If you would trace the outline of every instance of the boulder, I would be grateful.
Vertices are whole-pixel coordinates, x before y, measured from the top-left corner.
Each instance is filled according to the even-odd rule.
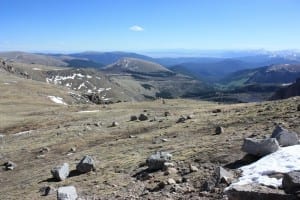
[[[5,169],[8,170],[12,170],[16,167],[18,166],[14,163],[15,162],[9,161],[5,163],[4,162]]]
[[[93,170],[95,170],[95,163],[92,157],[87,155],[86,156],[85,155],[79,163],[78,163],[76,167],[77,171],[82,172],[80,173],[85,173],[89,172]]]
[[[160,170],[164,168],[164,164],[169,161],[171,160],[172,156],[170,153],[164,152],[156,152],[158,153],[154,154],[147,158],[146,163],[148,165],[148,169],[151,170]]]
[[[76,200],[78,197],[76,190],[77,189],[73,186],[66,186],[64,187],[59,187],[57,193],[57,200]]]
[[[228,185],[231,184],[232,180],[233,182],[234,177],[233,173],[230,172],[226,170],[222,167],[221,168],[220,166],[216,168],[216,172],[217,178],[218,183],[224,183]]]
[[[282,183],[282,186],[285,192],[291,194],[299,193],[300,191],[300,171],[292,171],[284,175]]]
[[[224,132],[224,128],[220,126],[217,126],[215,130],[215,134],[220,134]]]
[[[275,138],[261,139],[245,138],[244,141],[242,148],[243,151],[249,154],[257,156],[264,156],[268,154],[272,153],[276,151],[280,148],[278,143],[276,139]]]
[[[61,181],[65,180],[68,177],[69,173],[69,164],[67,163],[62,163],[64,164],[54,167],[51,171],[51,173],[56,180]]]
[[[141,113],[143,114],[140,114],[138,118],[140,121],[144,121],[148,120],[148,118],[145,114]]]
[[[273,189],[266,186],[258,185],[233,185],[226,189],[225,190],[224,194],[228,196],[228,200],[278,200],[294,200],[298,199],[295,195],[286,194],[283,190]]]
[[[288,131],[288,130],[278,125],[273,132],[271,136],[271,138],[276,138],[279,144],[279,145],[284,146],[290,146],[298,144],[298,137],[297,133]]]

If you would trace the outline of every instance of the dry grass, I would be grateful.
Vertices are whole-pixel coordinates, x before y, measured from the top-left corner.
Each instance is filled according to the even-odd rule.
[[[63,185],[75,185],[81,197],[93,196],[102,197],[131,188],[135,183],[135,179],[131,176],[139,170],[139,164],[144,162],[149,155],[156,151],[162,150],[172,152],[174,163],[181,164],[193,163],[199,167],[205,164],[224,165],[239,159],[244,155],[240,150],[243,138],[254,134],[258,137],[269,136],[273,130],[275,122],[281,122],[289,129],[300,132],[299,119],[299,113],[296,109],[299,98],[280,101],[246,104],[223,105],[209,102],[179,99],[175,100],[167,100],[165,105],[159,100],[151,102],[133,102],[113,104],[105,107],[93,105],[82,105],[62,106],[52,102],[44,96],[54,94],[65,98],[68,102],[65,90],[44,84],[16,78],[17,83],[9,85],[2,84],[15,79],[8,79],[1,79],[0,86],[0,133],[6,135],[2,138],[0,159],[1,163],[10,160],[18,165],[14,171],[0,171],[0,199],[52,199],[56,196],[41,197],[39,191],[42,186],[49,185],[56,187]],[[71,169],[75,169],[76,163],[86,154],[91,155],[97,162],[97,172],[70,177],[65,182],[51,182],[50,168],[67,161],[70,165]],[[150,120],[156,118],[156,121],[133,122],[129,121],[131,115],[137,115],[144,112],[148,115]],[[208,176],[209,172],[202,169],[189,178],[202,180]],[[182,115],[192,114],[194,117],[184,123],[176,123],[177,119]],[[214,129],[219,125],[224,127],[225,133],[218,135],[214,135]],[[44,154],[45,158],[38,158],[42,147],[49,147],[50,151]],[[26,130],[34,130],[28,134],[17,136],[13,134]],[[83,110],[99,110],[99,112],[83,113],[77,113]],[[109,127],[114,120],[121,124],[117,127]],[[77,148],[76,153],[68,155],[69,150],[73,147]],[[211,111],[219,107],[223,111],[217,114]],[[151,181],[143,183],[150,187],[157,183]],[[169,111],[171,115],[167,117],[163,116],[165,111]],[[157,180],[166,179],[161,175],[157,175]],[[129,138],[129,135],[136,135],[136,138]],[[93,125],[100,122],[102,126]],[[163,143],[161,139],[169,139]]]

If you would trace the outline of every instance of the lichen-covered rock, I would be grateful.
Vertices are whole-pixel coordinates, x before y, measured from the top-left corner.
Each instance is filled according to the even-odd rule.
[[[170,161],[172,157],[173,156],[169,153],[165,152],[156,152],[158,153],[151,155],[148,159],[147,157],[146,163],[148,166],[149,170],[160,170],[164,168],[164,163]]]
[[[92,157],[87,155],[86,156],[85,155],[79,163],[78,163],[76,167],[77,171],[82,172],[80,173],[85,173],[89,172],[93,170],[95,170],[95,163]]]
[[[56,180],[61,181],[65,180],[68,177],[69,173],[69,164],[67,163],[63,163],[65,164],[54,167],[51,171],[51,173]]]
[[[264,156],[268,154],[272,153],[278,150],[279,149],[279,145],[276,139],[275,138],[261,139],[245,138],[244,141],[242,148],[243,151],[249,154],[257,156]]]
[[[298,144],[298,137],[297,133],[289,131],[278,125],[273,132],[271,136],[271,138],[276,138],[279,144],[279,145],[284,146],[290,146]]]

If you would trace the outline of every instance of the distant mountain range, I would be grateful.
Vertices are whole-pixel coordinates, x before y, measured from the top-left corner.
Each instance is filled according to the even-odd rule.
[[[230,58],[226,58],[224,51],[223,57],[171,57],[155,58],[140,54],[128,52],[88,52],[68,54],[38,54],[22,52],[0,52],[0,56],[5,62],[12,63],[17,66],[21,66],[20,63],[27,64],[26,69],[21,67],[19,74],[23,74],[29,73],[34,80],[56,80],[56,77],[63,77],[62,85],[78,91],[85,92],[89,91],[94,92],[101,88],[115,88],[115,92],[107,91],[108,96],[119,96],[114,99],[123,99],[128,100],[132,98],[136,100],[151,99],[159,97],[171,98],[178,97],[202,97],[206,96],[214,100],[215,92],[220,91],[225,94],[231,99],[234,98],[229,94],[237,94],[254,92],[259,97],[258,93],[264,93],[263,99],[269,98],[276,90],[288,84],[292,84],[296,79],[300,77],[300,57],[298,52],[294,51],[270,52],[265,51],[245,52],[240,52],[227,52],[227,56],[233,56]],[[44,73],[45,70],[33,70],[34,66],[40,66],[44,69],[52,69],[56,67],[60,69]],[[75,76],[73,81],[68,78],[74,76],[76,68],[82,68],[80,74],[86,77]],[[102,81],[97,81],[96,76],[102,78]],[[97,75],[91,79],[89,77],[93,74]],[[252,99],[251,94],[247,99]],[[247,101],[244,97],[242,101]],[[81,86],[84,82],[85,87]]]

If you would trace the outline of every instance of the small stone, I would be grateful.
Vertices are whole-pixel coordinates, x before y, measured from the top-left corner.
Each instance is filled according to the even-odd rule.
[[[119,126],[119,123],[115,121],[113,121],[111,127],[114,127]]]
[[[48,147],[43,147],[42,149],[41,147],[40,153],[45,153],[50,151],[50,148]]]
[[[80,173],[85,173],[89,172],[93,170],[95,170],[95,163],[92,157],[87,155],[86,156],[85,155],[79,163],[78,163],[76,167],[77,171],[82,172]]]
[[[220,166],[216,168],[216,173],[218,182],[221,183],[226,183],[227,185],[231,184],[232,180],[233,182],[234,176],[231,172],[230,172],[226,170],[222,167],[221,168]]]
[[[186,121],[186,117],[185,116],[181,116],[177,121],[176,123],[184,123]]]
[[[148,116],[146,116],[146,115],[142,113],[143,114],[140,114],[138,119],[141,121],[145,121],[148,120]]]
[[[160,170],[164,168],[164,163],[171,160],[172,156],[170,153],[164,152],[156,152],[158,153],[151,155],[148,159],[147,157],[146,164],[147,164],[149,169],[152,170]]]
[[[39,189],[41,190],[39,190],[42,196],[46,196],[54,194],[56,191],[56,189],[54,187],[50,186],[46,186],[41,188]]]
[[[219,109],[216,109],[211,112],[213,113],[219,113],[223,110]]]
[[[194,115],[190,115],[192,114],[188,115],[187,115],[186,119],[193,119],[194,117]]]
[[[165,162],[164,164],[164,168],[174,167],[174,164],[170,162]]]
[[[69,164],[67,163],[63,163],[65,164],[54,167],[51,171],[51,173],[56,180],[61,181],[65,180],[68,177],[69,173]]]
[[[137,116],[133,115],[130,117],[130,121],[135,121],[139,118]]]
[[[77,189],[73,186],[66,186],[64,187],[59,187],[57,193],[57,200],[76,200],[78,197],[76,190]]]
[[[218,126],[217,128],[216,126],[215,133],[216,134],[222,134],[224,132],[224,128],[220,126]]]
[[[197,172],[199,169],[197,167],[190,164],[189,166],[190,170],[190,172]]]
[[[164,116],[166,117],[171,115],[169,111],[165,111],[167,112],[164,112]]]
[[[177,174],[178,170],[176,168],[170,167],[172,168],[167,168],[167,169],[164,174],[164,175]]]
[[[137,138],[137,136],[133,135],[129,135],[129,138]]]
[[[70,150],[70,152],[76,152],[76,147],[72,147]]]
[[[167,182],[169,185],[173,185],[177,183],[176,182],[173,178],[169,178],[167,181]]]
[[[16,167],[18,166],[14,163],[15,162],[9,161],[5,163],[4,162],[5,169],[8,170],[12,170]]]
[[[163,142],[168,142],[169,140],[164,138],[160,140]]]

